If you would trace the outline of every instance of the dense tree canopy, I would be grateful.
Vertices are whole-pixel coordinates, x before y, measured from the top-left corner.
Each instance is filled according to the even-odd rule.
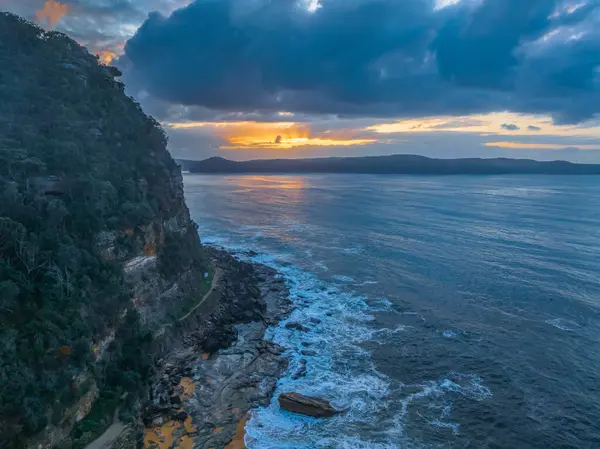
[[[130,305],[130,294],[123,281],[122,259],[133,251],[136,233],[157,217],[166,221],[180,209],[181,187],[173,184],[173,174],[179,170],[167,151],[165,134],[156,121],[144,114],[137,103],[123,94],[123,84],[115,80],[119,70],[99,65],[97,58],[63,34],[45,31],[13,15],[0,13],[0,203],[0,443],[16,444],[19,438],[39,432],[49,422],[59,420],[63,409],[85,393],[86,385],[73,381],[84,372],[99,382],[139,384],[150,368],[136,361],[136,349],[146,337],[133,312],[126,316],[127,328],[136,330],[134,335],[121,333],[111,347],[110,362],[100,368],[94,363],[91,345],[104,336],[108,329],[118,328],[124,312]],[[106,258],[99,251],[96,239],[100,232],[115,232],[122,257]]]

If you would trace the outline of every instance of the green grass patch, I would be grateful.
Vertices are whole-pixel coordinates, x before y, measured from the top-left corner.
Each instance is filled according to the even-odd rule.
[[[103,391],[95,402],[91,410],[85,418],[75,425],[72,432],[73,444],[72,449],[81,449],[104,433],[113,422],[115,412],[119,404],[120,391]]]

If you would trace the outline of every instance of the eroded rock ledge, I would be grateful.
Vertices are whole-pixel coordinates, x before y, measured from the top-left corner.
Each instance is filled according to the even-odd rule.
[[[212,249],[215,266],[222,273],[215,291],[191,318],[194,330],[186,333],[158,363],[156,379],[141,412],[144,447],[150,449],[227,448],[242,423],[247,418],[249,410],[269,403],[275,389],[277,380],[287,367],[287,361],[281,357],[282,348],[263,339],[266,328],[287,316],[292,308],[284,282],[275,271],[267,267],[239,262],[226,252]],[[127,448],[133,442],[128,438],[117,440],[112,448]],[[184,327],[190,330],[190,323],[185,323]]]

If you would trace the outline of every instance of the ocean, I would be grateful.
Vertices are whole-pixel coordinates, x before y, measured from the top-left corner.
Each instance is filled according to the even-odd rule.
[[[346,413],[324,421],[282,412],[274,398],[270,406],[255,411],[245,430],[248,449],[378,448],[557,448],[600,449],[600,178],[592,176],[387,176],[356,175],[262,176],[218,176],[189,174],[184,177],[187,202],[204,243],[225,247],[242,258],[275,267],[288,282],[296,309],[288,320],[269,330],[268,337],[284,347],[291,366],[278,384],[277,393],[293,391],[326,398]],[[287,321],[299,321],[310,329],[307,333],[284,328]],[[303,359],[307,363],[307,375],[294,381],[293,377]]]

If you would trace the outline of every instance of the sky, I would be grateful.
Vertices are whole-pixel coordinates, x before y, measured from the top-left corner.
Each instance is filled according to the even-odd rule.
[[[101,62],[120,67],[128,93],[141,103],[143,109],[162,123],[169,137],[169,149],[175,157],[193,159],[220,156],[232,159],[349,156],[407,153],[443,158],[466,157],[506,157],[600,163],[600,0],[0,0],[0,8],[23,16],[45,28],[64,32],[99,56]]]

